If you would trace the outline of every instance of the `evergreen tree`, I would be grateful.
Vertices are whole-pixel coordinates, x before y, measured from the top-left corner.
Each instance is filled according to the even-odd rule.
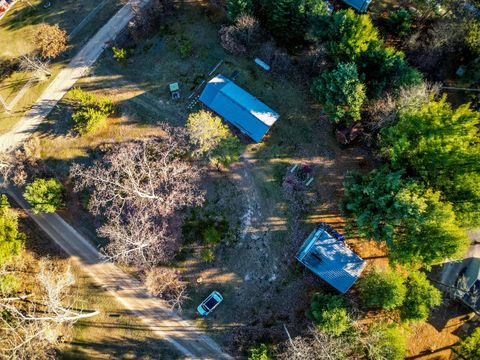
[[[427,319],[430,313],[431,308],[441,305],[442,299],[441,292],[431,284],[424,273],[416,271],[409,274],[406,282],[407,290],[406,298],[401,309],[401,316],[403,321],[423,321]]]
[[[267,24],[268,28],[280,44],[289,48],[293,48],[304,42],[307,25],[307,17],[303,0],[274,0],[268,5]]]
[[[364,85],[360,81],[355,63],[339,63],[336,69],[324,71],[320,77],[314,80],[311,91],[313,95],[323,106],[326,112],[330,114],[332,122],[336,123],[351,124],[360,119],[361,115],[361,108],[366,98]]]
[[[419,71],[409,66],[403,53],[391,47],[383,47],[376,42],[371,44],[366,52],[360,54],[357,62],[359,71],[364,76],[367,89],[367,93],[369,97],[380,97],[384,92],[404,87],[411,86],[420,84],[422,77]]]
[[[480,327],[477,327],[472,334],[463,340],[460,344],[455,347],[455,352],[463,359],[472,360],[476,359],[480,359]]]
[[[335,61],[346,62],[355,61],[359,55],[365,52],[369,49],[370,44],[380,42],[377,29],[374,26],[369,15],[364,14],[360,15],[355,13],[352,9],[336,11],[332,16],[324,32],[319,35],[321,40],[326,41],[326,46],[330,55]]]
[[[5,195],[1,195],[0,200],[0,266],[12,260],[17,255],[20,253],[24,245],[25,239],[25,235],[18,230],[18,214],[11,208]]]
[[[401,171],[391,172],[386,166],[367,175],[356,173],[349,174],[345,182],[345,196],[341,207],[342,212],[349,222],[355,225],[361,235],[380,241],[385,241],[389,249],[389,255],[391,259],[404,264],[423,265],[427,266],[441,262],[446,258],[461,256],[468,246],[469,242],[465,231],[459,227],[451,203],[442,201],[440,193],[427,188],[411,180],[403,180]]]
[[[63,186],[57,179],[45,179],[37,178],[31,183],[27,185],[24,194],[25,198],[32,208],[33,212],[37,214],[41,212],[51,213],[63,206]]]
[[[368,358],[372,360],[402,360],[405,358],[406,350],[406,338],[401,328],[395,324],[389,324],[385,322],[378,322],[371,325],[368,330],[366,345],[367,348]]]
[[[228,0],[227,3],[227,15],[229,19],[232,23],[235,22],[236,19],[242,15],[252,15],[253,13],[253,7],[252,0]]]
[[[399,168],[406,168],[434,188],[440,190],[453,205],[463,226],[474,227],[480,225],[480,191],[477,186],[480,178],[480,137],[478,129],[480,122],[480,114],[470,108],[468,103],[453,110],[444,97],[439,101],[431,101],[419,109],[410,109],[404,112],[400,113],[397,124],[382,131],[381,138],[383,152],[388,156],[394,167]]]
[[[364,275],[358,284],[360,291],[362,300],[365,306],[369,308],[381,308],[387,310],[391,310],[400,307],[405,299],[406,289],[403,276],[396,272],[390,270],[386,271],[381,271],[377,269]]]

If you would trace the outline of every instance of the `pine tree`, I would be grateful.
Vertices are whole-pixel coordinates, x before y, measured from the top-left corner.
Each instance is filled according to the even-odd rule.
[[[324,71],[321,76],[314,81],[311,90],[314,96],[323,106],[326,112],[330,114],[332,122],[336,123],[351,124],[360,119],[360,110],[366,98],[364,85],[360,81],[356,66],[352,63],[339,63],[336,69]]]
[[[242,15],[252,15],[253,13],[253,5],[251,0],[228,0],[227,3],[227,15],[229,19],[232,23],[235,22],[236,19]]]
[[[410,109],[400,114],[397,124],[382,131],[381,138],[383,152],[388,156],[394,167],[407,169],[435,189],[441,191],[447,200],[453,203],[456,212],[463,226],[472,227],[480,225],[480,190],[478,186],[480,179],[480,137],[478,129],[480,122],[480,114],[470,108],[468,103],[453,110],[444,97],[439,101],[431,101],[419,109]]]

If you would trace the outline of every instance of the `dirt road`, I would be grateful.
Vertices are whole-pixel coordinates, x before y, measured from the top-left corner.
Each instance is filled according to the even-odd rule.
[[[66,253],[70,255],[75,263],[100,286],[111,293],[124,307],[135,314],[156,334],[168,342],[187,358],[198,359],[232,359],[214,341],[199,330],[191,323],[182,319],[174,312],[169,310],[165,303],[148,295],[147,291],[138,280],[129,275],[112,263],[103,261],[100,253],[81,235],[60,217],[56,214],[34,214],[29,210],[27,204],[18,190],[9,189],[8,193],[21,207],[25,209],[38,226],[60,246]]]
[[[56,77],[45,90],[33,106],[25,115],[14,127],[11,131],[0,136],[0,152],[8,150],[24,142],[35,130],[42,121],[52,110],[58,102],[73,86],[77,81],[87,73],[102,53],[110,41],[114,40],[117,35],[123,30],[134,15],[132,7],[136,6],[140,7],[149,2],[149,0],[131,0],[114,15],[88,42],[71,61]]]

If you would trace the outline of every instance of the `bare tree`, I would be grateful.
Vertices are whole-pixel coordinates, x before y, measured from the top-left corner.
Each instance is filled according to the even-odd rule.
[[[118,216],[123,210],[148,208],[160,216],[166,216],[183,207],[197,204],[203,202],[203,192],[199,191],[196,185],[200,178],[200,170],[195,164],[185,160],[185,151],[184,132],[171,130],[164,138],[151,138],[132,142],[113,145],[110,150],[105,153],[101,160],[97,161],[89,168],[74,163],[71,170],[72,177],[76,179],[76,190],[87,188],[93,189],[90,201],[90,208],[95,215],[101,213],[108,216]]]
[[[228,51],[234,54],[243,54],[247,52],[260,37],[260,30],[261,32],[259,21],[254,17],[247,15],[243,15],[236,19],[235,24],[230,26],[222,26],[219,32],[222,47],[223,47]]]
[[[29,72],[33,72],[33,77],[42,82],[52,75],[48,67],[48,62],[43,61],[36,56],[32,54],[22,55],[20,58],[20,64],[19,66],[22,71]]]
[[[186,292],[187,288],[187,283],[181,280],[177,271],[172,268],[159,267],[148,270],[145,283],[150,294],[167,301],[171,308],[181,309],[182,304],[188,299]]]
[[[293,338],[291,338],[288,333],[289,338],[276,354],[276,358],[280,360],[329,360],[352,359],[356,359],[357,357],[352,351],[353,344],[347,339],[340,337],[336,337],[323,333],[311,328],[306,335]]]
[[[66,32],[56,25],[43,24],[39,26],[35,35],[35,44],[37,48],[40,55],[45,58],[54,58],[58,56],[66,50],[67,46],[67,36]]]
[[[178,247],[175,236],[168,226],[165,222],[155,223],[150,210],[146,208],[140,211],[131,212],[127,215],[110,218],[98,231],[99,235],[109,239],[109,243],[104,249],[108,259],[120,262],[126,264],[133,264],[142,267],[149,267],[161,262],[165,262],[172,257]]]
[[[23,186],[26,182],[29,173],[36,174],[37,172],[45,170],[42,166],[39,166],[40,152],[40,143],[38,138],[33,137],[19,148],[9,153],[0,153],[0,188],[8,186],[9,184],[13,184],[17,186]]]
[[[99,311],[85,312],[76,310],[74,306],[75,300],[70,293],[70,288],[74,283],[74,277],[69,267],[62,271],[55,267],[47,259],[40,262],[40,268],[37,277],[38,288],[35,294],[28,294],[23,296],[9,297],[3,296],[0,300],[0,308],[2,315],[0,319],[0,352],[5,354],[4,358],[15,359],[45,359],[54,358],[54,348],[71,327],[74,322],[80,319],[97,315]]]
[[[167,260],[175,251],[176,230],[178,226],[178,212],[186,206],[199,205],[204,201],[204,193],[199,189],[200,171],[197,165],[188,159],[186,135],[183,130],[167,129],[166,135],[161,138],[151,138],[132,142],[113,145],[104,155],[91,166],[87,167],[76,164],[71,167],[71,174],[75,181],[76,191],[87,188],[91,190],[89,205],[91,211],[95,214],[101,214],[107,219],[106,224],[98,231],[101,235],[107,237],[111,242],[105,250],[113,258],[126,263],[148,266]]]

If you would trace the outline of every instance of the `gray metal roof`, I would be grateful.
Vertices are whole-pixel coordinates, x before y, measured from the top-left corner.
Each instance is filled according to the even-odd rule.
[[[302,246],[297,254],[296,258],[308,268],[340,292],[345,293],[351,287],[361,274],[365,265],[365,261],[352,251],[344,242],[337,239],[332,236],[323,228],[318,228],[311,233]]]

